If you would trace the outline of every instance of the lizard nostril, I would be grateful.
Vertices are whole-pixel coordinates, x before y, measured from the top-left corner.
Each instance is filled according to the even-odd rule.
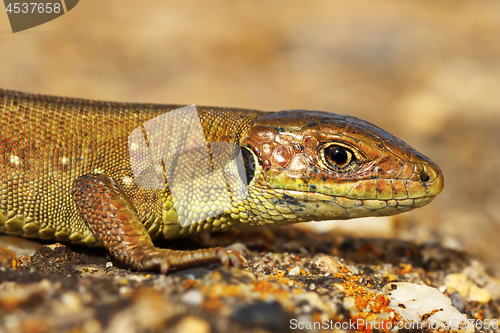
[[[425,172],[421,172],[420,175],[420,180],[424,182],[426,182],[430,180],[430,176],[426,173]]]

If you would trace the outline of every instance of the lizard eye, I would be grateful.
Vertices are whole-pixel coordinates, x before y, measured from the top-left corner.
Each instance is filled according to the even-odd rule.
[[[335,168],[343,168],[347,166],[352,162],[353,158],[353,152],[347,148],[337,145],[331,145],[324,149],[324,156],[328,164]]]

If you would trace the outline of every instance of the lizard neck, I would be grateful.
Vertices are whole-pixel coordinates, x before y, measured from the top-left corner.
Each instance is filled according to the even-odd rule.
[[[197,107],[198,112],[204,133],[207,142],[231,142],[240,145],[243,140],[247,135],[256,118],[264,114],[264,112],[251,110],[239,109],[213,108],[211,107]]]

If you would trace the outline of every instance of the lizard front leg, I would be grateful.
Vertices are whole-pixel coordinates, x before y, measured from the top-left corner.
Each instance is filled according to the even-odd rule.
[[[104,246],[115,259],[137,270],[144,271],[158,270],[164,274],[171,268],[179,268],[207,263],[217,262],[227,265],[231,262],[235,266],[242,267],[246,266],[246,260],[238,254],[232,255],[230,260],[227,250],[221,247],[188,251],[181,251],[158,248],[154,246],[150,237],[140,219],[134,206],[120,186],[113,178],[100,174],[87,174],[77,178],[73,185],[72,195],[81,217],[97,239],[102,242]]]

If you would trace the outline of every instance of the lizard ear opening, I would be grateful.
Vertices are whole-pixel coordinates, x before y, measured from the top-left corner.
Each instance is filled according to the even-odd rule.
[[[247,182],[247,186],[251,182],[254,177],[256,168],[256,158],[254,155],[248,148],[242,147],[241,150],[242,155],[244,163]]]

